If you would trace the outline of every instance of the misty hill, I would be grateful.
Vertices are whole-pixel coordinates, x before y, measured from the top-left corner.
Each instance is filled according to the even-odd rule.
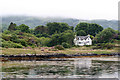
[[[13,22],[17,24],[17,25],[24,24],[28,25],[30,28],[33,28],[39,25],[44,25],[49,22],[64,22],[70,25],[70,26],[74,26],[74,27],[80,22],[81,22],[96,23],[100,25],[104,28],[106,28],[110,27],[116,30],[118,29],[118,24],[117,20],[103,20],[105,19],[101,20],[82,20],[70,18],[58,18],[60,17],[54,18],[49,17],[45,18],[39,17],[25,16],[8,16],[10,17],[6,16],[8,17],[2,17],[2,26],[5,27],[7,26],[7,28],[11,21],[12,22]]]

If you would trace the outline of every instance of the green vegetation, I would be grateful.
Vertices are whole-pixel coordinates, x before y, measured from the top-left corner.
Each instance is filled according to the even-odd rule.
[[[79,23],[76,27],[75,29],[78,36],[83,36],[89,34],[93,36],[94,36],[99,33],[99,32],[103,30],[103,27],[97,24],[93,23]]]
[[[26,54],[41,54],[52,53],[50,54],[54,53],[58,53],[69,54],[84,53],[94,53],[99,54],[106,53],[104,54],[111,53],[117,53],[119,48],[117,49],[118,48],[112,49],[93,49],[93,46],[89,47],[88,47],[82,46],[84,47],[76,47],[68,48],[63,50],[53,49],[55,48],[46,47],[36,48],[32,49],[32,48],[23,49],[19,48],[14,49],[16,48],[7,48],[9,49],[4,48],[0,49],[2,50],[2,54],[8,55],[12,55],[13,53],[13,55]],[[43,48],[44,48],[44,52],[43,49]]]
[[[29,29],[29,27],[27,25],[23,24],[22,24],[18,26],[15,23],[11,22],[8,28],[8,30],[6,30],[3,32],[1,38],[2,36],[2,47],[9,48],[15,48],[30,47],[36,47],[49,46],[49,47],[58,45],[62,45],[63,42],[65,42],[70,46],[72,46],[73,45],[74,33],[72,30],[72,27],[70,26],[66,23],[61,23],[55,22],[51,23],[47,23],[46,26],[41,25],[36,27],[34,28],[36,29]]]
[[[2,43],[1,47],[2,46],[4,48],[3,51],[4,54],[7,54],[5,48],[23,48],[30,49],[31,51],[31,52],[28,50],[22,50],[21,52],[22,54],[27,53],[31,53],[33,54],[38,52],[35,52],[34,49],[42,47],[50,47],[50,48],[54,46],[54,48],[46,50],[49,51],[45,53],[47,53],[51,51],[55,51],[62,50],[60,51],[64,50],[64,51],[60,53],[69,53],[73,52],[74,53],[76,51],[72,51],[70,52],[69,48],[72,49],[72,47],[76,47],[73,42],[74,38],[76,34],[80,36],[85,36],[89,34],[93,42],[93,45],[91,46],[86,46],[86,48],[97,49],[112,49],[119,45],[117,44],[120,40],[120,32],[112,29],[113,28],[107,28],[103,30],[103,27],[97,24],[93,23],[83,23],[83,22],[78,24],[75,29],[75,33],[72,26],[70,26],[66,23],[54,22],[52,23],[50,22],[45,25],[41,25],[37,26],[33,29],[30,29],[30,27],[24,24],[22,24],[18,26],[15,23],[11,22],[8,28],[8,30],[6,30],[0,35]],[[20,52],[18,49],[18,53],[13,51],[13,54],[20,54]],[[87,52],[100,53],[102,52],[93,51],[89,51]],[[38,50],[39,49],[36,50],[40,52],[38,54],[43,51],[45,51],[43,48],[42,51]],[[12,54],[11,51],[7,53],[10,54]],[[88,51],[82,52],[84,51],[78,51],[84,53]],[[66,49],[64,48],[68,48],[67,51],[65,51]],[[81,46],[80,48],[82,48]],[[33,50],[31,50],[32,48]],[[4,51],[5,49],[5,53]]]

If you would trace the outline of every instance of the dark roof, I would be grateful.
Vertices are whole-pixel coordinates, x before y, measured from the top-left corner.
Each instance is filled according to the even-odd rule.
[[[81,40],[85,39],[85,40],[89,37],[91,36],[76,36],[76,38],[78,41],[80,37]]]

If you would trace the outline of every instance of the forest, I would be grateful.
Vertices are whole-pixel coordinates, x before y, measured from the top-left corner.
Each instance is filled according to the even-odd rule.
[[[3,31],[0,36],[1,38],[1,43],[2,41],[1,47],[6,48],[22,48],[29,47],[33,48],[38,47],[51,47],[55,46],[63,48],[68,48],[75,47],[74,43],[73,42],[75,35],[80,36],[85,36],[89,34],[93,42],[93,45],[91,46],[95,46],[94,48],[104,49],[105,48],[110,49],[114,47],[116,43],[120,40],[120,32],[111,28],[107,28],[105,29],[101,26],[95,23],[93,23],[81,22],[76,25],[76,27],[70,26],[66,23],[60,22],[49,22],[45,25],[39,25],[32,29],[28,26],[26,24],[16,25],[15,23],[11,22],[8,27],[8,29]]]

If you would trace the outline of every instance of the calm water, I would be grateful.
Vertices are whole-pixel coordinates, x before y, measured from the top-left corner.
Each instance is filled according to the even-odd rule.
[[[11,78],[15,77],[20,78],[118,78],[120,70],[120,69],[117,68],[120,67],[119,62],[117,58],[112,58],[108,57],[110,58],[74,58],[66,59],[63,61],[20,61],[14,61],[6,62],[2,63],[2,77],[7,78]]]

